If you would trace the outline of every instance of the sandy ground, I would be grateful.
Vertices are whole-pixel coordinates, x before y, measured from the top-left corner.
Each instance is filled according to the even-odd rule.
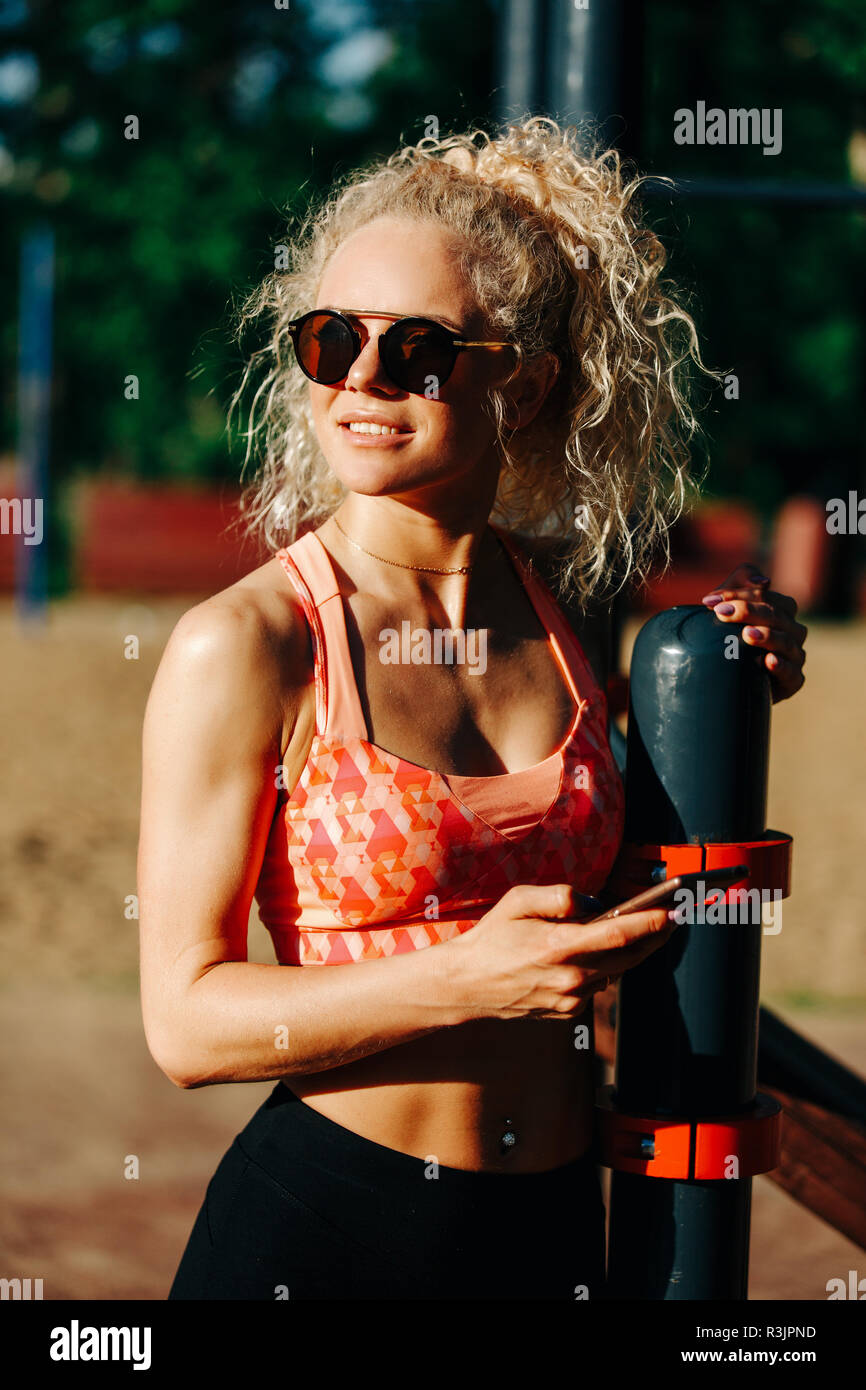
[[[46,1298],[164,1298],[207,1181],[224,1149],[271,1088],[271,1083],[177,1091],[159,1071],[145,1048],[137,995],[137,923],[124,915],[125,899],[135,891],[141,717],[149,687],[168,633],[189,600],[135,602],[75,598],[52,605],[46,626],[23,633],[8,599],[0,609],[0,664],[4,672],[0,750],[5,776],[0,818],[0,1040],[6,1060],[1,1087],[6,1120],[0,1145],[0,1276],[43,1278]],[[866,1075],[866,968],[864,964],[864,889],[858,872],[866,849],[866,748],[861,721],[866,672],[864,626],[812,625],[806,688],[774,710],[769,823],[795,836],[793,894],[785,903],[783,931],[764,938],[763,1000],[848,1065]],[[865,1266],[862,1252],[762,1177],[754,1181],[750,1297],[823,1300],[827,1280]],[[250,935],[250,958],[271,961],[270,941],[254,918]],[[124,659],[124,639],[131,633],[141,640],[138,660]],[[137,1158],[139,1177],[129,1179],[130,1155]]]

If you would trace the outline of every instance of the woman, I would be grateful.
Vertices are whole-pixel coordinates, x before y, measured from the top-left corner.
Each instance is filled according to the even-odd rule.
[[[227,1151],[211,1182],[171,1290],[170,1298],[593,1298],[603,1291],[604,1211],[592,1152],[593,1078],[585,1025],[593,995],[664,943],[676,927],[664,910],[631,914],[610,925],[585,926],[622,839],[623,789],[606,739],[604,597],[644,567],[686,497],[686,438],[695,427],[679,378],[685,355],[701,365],[690,316],[658,286],[663,250],[635,218],[616,154],[583,154],[553,122],[531,118],[500,135],[431,140],[349,180],[311,222],[288,270],[277,269],[248,303],[243,320],[270,325],[249,433],[265,460],[247,509],[277,554],[263,566],[183,616],[169,640],[146,710],[140,868],[143,1021],[153,1058],[179,1087],[275,1079],[274,1090]],[[755,581],[729,590],[732,623],[757,622],[778,699],[802,684],[802,635],[790,602]],[[253,897],[275,942],[276,966],[246,961],[247,922]],[[558,532],[561,540],[512,536],[503,522]]]

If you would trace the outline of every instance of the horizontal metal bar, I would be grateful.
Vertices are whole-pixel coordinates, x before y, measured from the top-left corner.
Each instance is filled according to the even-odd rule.
[[[766,1006],[760,1009],[759,1038],[759,1080],[809,1102],[824,1106],[866,1128],[866,1082],[862,1077],[787,1025]]]
[[[735,179],[672,179],[672,185],[660,178],[650,178],[644,181],[642,188],[652,194],[682,197],[764,202],[810,206],[866,207],[866,189],[828,183],[805,183],[794,182],[787,184],[767,180]]]

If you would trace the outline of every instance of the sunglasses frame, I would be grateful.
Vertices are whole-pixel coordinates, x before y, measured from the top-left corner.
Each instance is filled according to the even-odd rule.
[[[301,370],[308,378],[318,384],[332,386],[343,380],[362,352],[364,344],[351,319],[378,318],[393,321],[392,327],[379,335],[377,345],[380,361],[390,381],[400,389],[412,394],[424,393],[408,391],[407,387],[394,379],[386,361],[388,336],[398,324],[411,323],[434,329],[447,337],[452,359],[446,371],[437,378],[439,385],[445,384],[453,371],[459,352],[469,348],[508,348],[515,352],[519,363],[524,355],[518,343],[502,340],[466,340],[440,322],[417,315],[401,315],[376,311],[353,310],[349,312],[331,309],[314,309],[287,324],[286,329],[293,343],[296,359]],[[332,382],[325,382],[311,375],[303,365],[297,346],[298,337],[304,325],[312,316],[326,314],[342,322],[350,333],[355,349],[354,354],[345,372]]]

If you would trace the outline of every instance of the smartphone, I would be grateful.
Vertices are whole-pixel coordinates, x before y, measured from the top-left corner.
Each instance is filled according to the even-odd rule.
[[[611,919],[627,913],[665,906],[672,902],[676,892],[683,888],[695,894],[700,883],[706,891],[728,886],[732,883],[750,877],[750,870],[748,865],[736,865],[681,874],[661,882],[591,919],[585,925]]]

